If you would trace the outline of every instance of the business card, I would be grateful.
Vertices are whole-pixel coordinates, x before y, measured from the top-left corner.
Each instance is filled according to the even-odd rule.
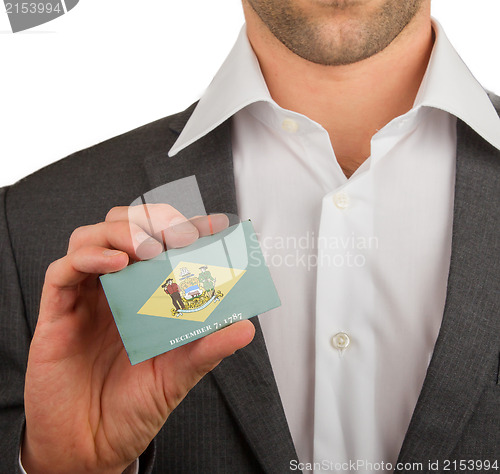
[[[244,221],[214,235],[201,238],[193,244],[185,248],[168,250],[152,260],[137,262],[116,273],[103,275],[100,279],[129,359],[133,365],[210,334],[234,322],[255,316],[277,307],[281,304],[260,248],[256,234],[250,221]]]

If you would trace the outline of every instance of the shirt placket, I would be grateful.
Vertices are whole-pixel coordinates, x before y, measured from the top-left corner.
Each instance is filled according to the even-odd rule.
[[[373,230],[373,208],[371,175],[368,171],[323,197],[318,244],[318,263],[316,309],[316,374],[315,389],[314,462],[349,462],[355,453],[350,452],[350,447],[363,445],[370,452],[374,448],[368,446],[372,437],[366,428],[359,430],[358,417],[369,416],[371,408],[362,403],[372,386],[370,380],[374,371],[370,369],[370,348],[374,342],[369,321],[372,316],[373,286],[371,275],[370,258],[371,246],[374,241]],[[365,378],[364,394],[359,393],[359,377]],[[349,406],[356,406],[355,412],[349,412]]]

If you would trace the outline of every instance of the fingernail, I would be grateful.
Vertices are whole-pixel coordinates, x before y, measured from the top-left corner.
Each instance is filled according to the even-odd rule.
[[[189,221],[184,218],[180,217],[176,217],[170,221],[170,227],[172,228],[173,232],[183,234],[192,234],[196,232],[196,228]]]
[[[148,244],[159,243],[152,237],[148,234],[144,232],[140,232],[135,235],[135,239],[138,244],[146,243]]]
[[[103,255],[110,257],[113,256],[123,253],[124,252],[117,250],[113,250],[109,249],[104,251],[103,250]]]

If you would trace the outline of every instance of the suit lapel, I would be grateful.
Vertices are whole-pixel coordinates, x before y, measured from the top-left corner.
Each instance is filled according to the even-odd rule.
[[[290,460],[297,458],[281,402],[258,319],[251,319],[256,328],[256,334],[252,343],[231,357],[224,360],[211,374],[215,379],[225,399],[249,445],[266,473],[281,473],[289,470]],[[207,213],[222,212],[237,215],[237,209],[232,154],[230,121],[227,121],[212,132],[181,151],[175,157],[168,157],[168,149],[145,159],[145,167],[152,188],[195,174]],[[190,107],[169,124],[175,136],[182,130],[194,107]]]
[[[256,335],[253,342],[247,347],[224,361],[212,372],[228,404],[232,410],[249,444],[266,473],[274,473],[278,474],[290,471],[290,460],[298,460],[285,416],[268,355],[258,318],[253,318],[256,329]]]
[[[215,130],[181,151],[173,157],[168,156],[168,148],[161,152],[147,157],[144,162],[151,189],[185,177],[195,175],[207,213],[223,212],[231,214],[237,214],[237,210],[234,177],[232,156],[230,123],[226,122]],[[179,115],[170,123],[170,133],[173,133],[173,141],[177,137],[191,113],[194,105]]]
[[[488,380],[487,375],[494,372],[498,363],[498,328],[495,320],[498,316],[497,295],[492,289],[498,286],[496,271],[497,259],[495,242],[498,222],[494,217],[498,211],[498,180],[496,176],[500,153],[460,120],[458,126],[456,177],[451,261],[448,282],[448,290],[443,319],[440,331],[419,399],[400,453],[399,462],[414,462],[449,458],[461,435]]]

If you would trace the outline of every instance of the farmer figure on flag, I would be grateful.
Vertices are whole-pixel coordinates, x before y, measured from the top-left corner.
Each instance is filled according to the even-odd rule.
[[[173,281],[170,277],[162,286],[165,292],[170,295],[173,304],[176,310],[185,309],[185,307],[180,294],[178,285]]]

